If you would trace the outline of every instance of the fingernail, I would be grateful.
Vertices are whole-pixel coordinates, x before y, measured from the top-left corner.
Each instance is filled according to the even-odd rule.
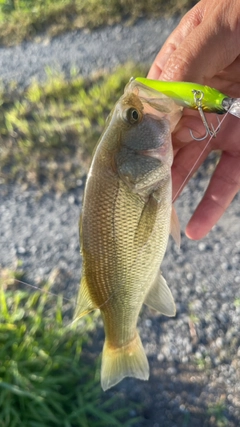
[[[155,80],[159,80],[160,79],[161,71],[158,67],[154,64],[151,68],[147,76],[147,78]]]
[[[148,77],[149,78],[158,80],[161,76],[162,78],[162,74],[164,67],[173,51],[175,50],[175,47],[173,45],[169,45],[165,48],[164,49],[164,53],[159,53],[162,51],[160,51],[153,64],[149,72]]]

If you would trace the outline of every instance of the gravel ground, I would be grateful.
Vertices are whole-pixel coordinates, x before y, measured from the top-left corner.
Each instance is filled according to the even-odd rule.
[[[150,64],[153,60],[163,42],[179,21],[175,17],[174,19],[144,20],[139,20],[133,27],[125,26],[121,24],[91,32],[87,31],[77,31],[57,37],[51,40],[45,35],[37,37],[37,42],[33,43],[29,42],[25,42],[20,45],[9,48],[4,47],[0,47],[0,58],[1,63],[0,72],[0,78],[4,83],[8,83],[14,80],[18,85],[23,87],[27,86],[32,79],[44,80],[46,77],[45,69],[50,68],[62,72],[68,76],[73,68],[79,71],[82,75],[86,76],[93,71],[106,68],[110,69],[129,60],[135,63],[143,63]]]
[[[177,317],[171,320],[144,308],[139,321],[140,334],[150,362],[151,376],[148,382],[126,379],[113,389],[107,392],[108,395],[117,394],[127,401],[132,400],[142,404],[144,421],[137,423],[138,427],[182,427],[223,426],[236,427],[240,426],[240,340],[239,335],[240,313],[240,213],[239,208],[240,196],[238,195],[224,216],[206,238],[199,242],[188,240],[183,233],[181,251],[177,250],[171,238],[162,267],[163,273],[173,293],[177,306]],[[78,221],[82,200],[84,182],[79,182],[75,190],[61,196],[51,192],[39,198],[37,190],[31,189],[25,191],[17,186],[0,186],[0,258],[2,266],[12,266],[17,260],[21,260],[29,282],[35,283],[54,274],[57,278],[54,292],[62,292],[67,299],[75,295],[79,280],[81,265],[78,236]],[[16,48],[2,49],[2,77],[5,82],[14,79],[21,85],[26,85],[32,77],[44,78],[43,66],[51,64],[67,72],[74,63],[84,74],[107,63],[110,67],[131,57],[137,61],[151,61],[174,22],[163,21],[158,25],[156,21],[141,21],[130,29],[120,25],[89,34],[82,33],[63,36],[48,43],[26,44]],[[215,159],[210,158],[183,192],[176,204],[182,231],[206,187]],[[92,337],[92,351],[94,355],[100,353],[103,342],[103,331],[100,326]],[[160,38],[158,33],[162,27],[163,32]],[[136,415],[134,411],[129,416]]]

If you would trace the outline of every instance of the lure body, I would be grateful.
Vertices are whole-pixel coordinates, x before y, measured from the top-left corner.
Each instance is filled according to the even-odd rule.
[[[230,108],[232,99],[215,89],[208,86],[194,83],[184,82],[177,82],[163,81],[153,80],[145,78],[137,77],[135,80],[171,98],[178,104],[184,107],[192,109],[198,109],[199,107],[196,101],[201,97],[200,101],[201,103],[201,107],[204,112],[210,112],[220,114],[224,114]]]
[[[193,139],[197,141],[201,141],[208,137],[216,137],[221,125],[220,120],[218,127],[214,129],[213,125],[209,125],[204,112],[222,114],[228,113],[240,119],[240,98],[231,98],[217,90],[208,86],[195,83],[183,82],[175,82],[154,80],[138,77],[134,80],[140,84],[145,86],[145,87],[162,94],[172,99],[176,104],[186,108],[198,110],[202,121],[206,131],[202,137],[198,138],[194,136],[190,129],[190,133]]]

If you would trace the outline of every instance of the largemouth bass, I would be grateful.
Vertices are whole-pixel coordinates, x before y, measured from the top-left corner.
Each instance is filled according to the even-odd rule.
[[[143,303],[168,316],[175,316],[175,306],[172,295],[159,269],[165,253],[169,235],[171,228],[175,239],[179,241],[179,231],[177,219],[172,208],[171,169],[173,158],[171,139],[171,132],[181,115],[181,108],[170,99],[132,80],[126,87],[123,95],[116,104],[107,120],[105,129],[96,148],[87,180],[80,223],[81,252],[83,259],[82,276],[75,314],[75,320],[98,308],[103,318],[105,333],[101,372],[101,384],[104,391],[128,376],[146,380],[149,376],[149,365],[136,327],[139,314]]]

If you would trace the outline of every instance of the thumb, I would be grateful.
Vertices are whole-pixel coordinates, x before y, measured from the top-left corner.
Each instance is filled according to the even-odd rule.
[[[165,42],[161,49],[157,55],[150,69],[148,74],[148,78],[153,79],[161,79],[161,75],[164,69],[168,60],[173,53],[180,45],[188,35],[192,32],[195,27],[199,25],[202,20],[203,11],[201,7],[201,2],[200,2],[191,9],[191,10],[187,12],[173,32],[169,36]]]
[[[240,4],[237,2],[226,2],[222,0],[214,1],[209,4],[210,10],[204,12],[201,20],[197,26],[192,26],[191,29],[172,52],[164,65],[160,76],[161,80],[175,80],[196,81],[200,83],[205,83],[219,72],[227,67],[237,58],[239,51],[240,24],[237,17],[240,15]],[[173,36],[176,40],[178,32],[182,34],[183,30],[180,28],[187,25],[187,14]],[[171,44],[171,35],[167,42]],[[165,50],[168,47],[164,46]]]

